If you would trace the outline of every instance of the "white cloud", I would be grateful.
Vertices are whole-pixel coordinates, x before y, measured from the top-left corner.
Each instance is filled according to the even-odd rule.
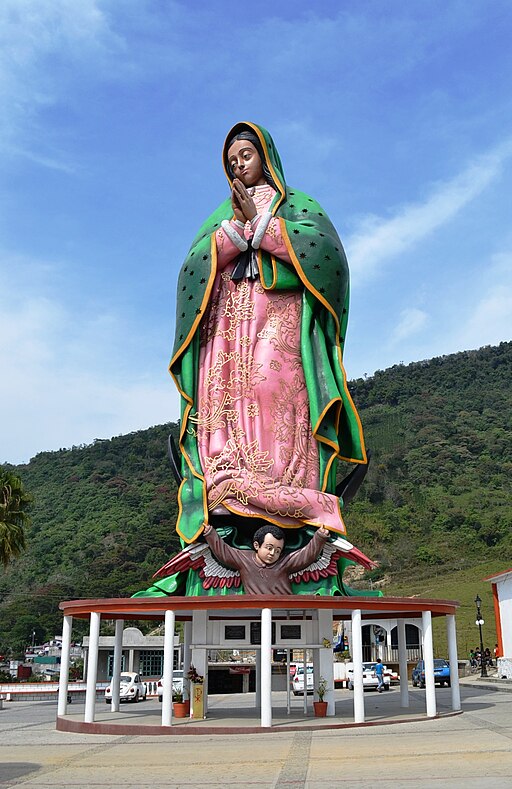
[[[177,419],[178,415],[178,398],[172,381],[166,372],[164,358],[156,371],[149,369],[143,355],[144,337],[139,345],[129,338],[140,330],[126,325],[116,315],[104,312],[78,315],[52,294],[38,295],[37,290],[41,279],[45,279],[47,292],[50,265],[17,260],[16,277],[6,275],[5,271],[13,271],[12,261],[6,256],[0,256],[0,291],[2,298],[0,322],[0,411],[3,415],[0,442],[0,462],[24,463],[37,452],[85,443]]]
[[[58,449],[91,442],[97,438],[107,438],[177,419],[178,415],[177,399],[170,379],[161,383],[137,380],[136,376],[123,382],[110,380],[107,371],[103,373],[98,369],[80,373],[71,364],[71,370],[66,363],[47,366],[40,364],[22,369],[23,356],[15,367],[7,370],[8,376],[0,387],[1,412],[9,416],[3,423],[0,453],[0,462],[25,463],[38,452]]]
[[[406,363],[436,356],[498,344],[512,339],[512,252],[506,251],[494,255],[488,260],[482,261],[480,277],[472,278],[457,290],[455,300],[453,291],[437,304],[432,303],[432,311],[428,316],[419,309],[406,309],[401,313],[400,320],[393,332],[388,347],[384,348],[380,367],[386,367],[395,362],[394,354],[399,350],[401,359]],[[428,325],[429,332],[420,331]]]
[[[497,344],[512,338],[512,252],[502,252],[493,256],[488,266],[485,267],[485,275],[479,289],[475,294],[473,301],[469,306],[469,310],[461,326],[455,333],[454,341],[458,349],[465,349]]]
[[[392,333],[391,338],[391,344],[395,345],[407,339],[412,335],[416,334],[427,325],[429,317],[425,312],[417,308],[406,308],[401,312],[399,321]]]
[[[486,155],[480,157],[461,173],[446,183],[439,184],[424,203],[405,206],[400,213],[390,219],[383,219],[376,217],[368,217],[362,222],[362,226],[347,241],[346,246],[351,264],[352,281],[357,285],[383,269],[381,263],[399,255],[435,230],[455,217],[470,201],[474,199],[499,176],[503,165],[512,154],[512,140],[508,140]]]
[[[41,110],[55,104],[63,94],[69,81],[76,76],[76,67],[84,74],[106,70],[115,53],[123,52],[125,42],[109,28],[109,19],[102,9],[100,0],[4,0],[0,5],[0,102],[2,109],[0,124],[0,152],[6,155],[21,154],[44,166],[66,170],[71,166],[65,161],[61,162],[59,153],[51,139],[38,132],[38,115]]]

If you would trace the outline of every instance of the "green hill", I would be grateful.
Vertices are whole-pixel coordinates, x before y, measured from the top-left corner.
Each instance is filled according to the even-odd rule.
[[[367,481],[345,515],[350,539],[381,565],[377,570],[363,575],[351,585],[364,589],[377,582],[385,593],[456,598],[463,603],[459,625],[462,651],[475,640],[473,599],[477,591],[483,598],[488,627],[493,621],[489,585],[480,579],[509,565],[512,554],[512,506],[510,492],[512,473],[512,342],[377,372],[372,378],[351,381],[350,388],[361,415],[368,445],[374,452]],[[37,639],[52,636],[62,628],[58,600],[82,597],[127,596],[148,585],[152,574],[180,546],[173,527],[177,516],[176,488],[166,455],[167,434],[178,430],[173,423],[71,449],[40,453],[26,465],[12,467],[34,497],[31,525],[27,534],[28,550],[0,579],[0,649],[24,647],[35,628]],[[494,629],[487,640],[494,643]]]

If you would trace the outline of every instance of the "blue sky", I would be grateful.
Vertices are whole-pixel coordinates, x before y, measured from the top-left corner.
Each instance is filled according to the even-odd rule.
[[[352,300],[345,360],[349,379],[391,366],[510,339],[512,322],[512,5],[504,0],[423,0],[250,4],[145,0],[2,0],[0,7],[0,385],[0,462],[22,463],[38,452],[91,442],[178,418],[178,402],[167,368],[174,331],[174,292],[179,268],[198,226],[227,194],[220,153],[226,132],[238,120],[253,120],[270,129],[282,157],[288,183],[313,195],[325,208],[343,240],[351,268]]]

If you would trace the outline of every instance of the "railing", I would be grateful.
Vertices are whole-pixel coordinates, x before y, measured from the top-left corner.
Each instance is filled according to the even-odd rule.
[[[146,685],[146,692],[148,696],[156,696],[158,695],[157,690],[158,680],[144,680],[144,684]]]
[[[386,645],[379,646],[377,645],[363,645],[363,662],[370,662],[375,661],[380,657],[384,663],[399,663],[398,648],[390,647]],[[409,646],[406,651],[407,658],[407,662],[416,662],[422,658],[422,650],[419,644],[414,646]]]

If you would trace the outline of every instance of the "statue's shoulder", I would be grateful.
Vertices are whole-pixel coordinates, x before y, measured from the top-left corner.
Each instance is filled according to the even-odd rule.
[[[293,187],[287,187],[286,192],[286,198],[282,203],[278,210],[278,214],[285,216],[290,215],[296,218],[309,219],[321,223],[330,221],[328,215],[317,200],[307,193]]]
[[[192,244],[191,249],[200,242],[200,241],[209,236],[217,230],[223,220],[231,218],[233,214],[231,203],[231,199],[229,198],[222,202],[202,224]]]
[[[294,187],[287,186],[286,190],[286,194],[287,200],[293,202],[294,197],[296,201],[303,201],[312,202],[317,204],[317,202],[312,196],[305,192]]]

